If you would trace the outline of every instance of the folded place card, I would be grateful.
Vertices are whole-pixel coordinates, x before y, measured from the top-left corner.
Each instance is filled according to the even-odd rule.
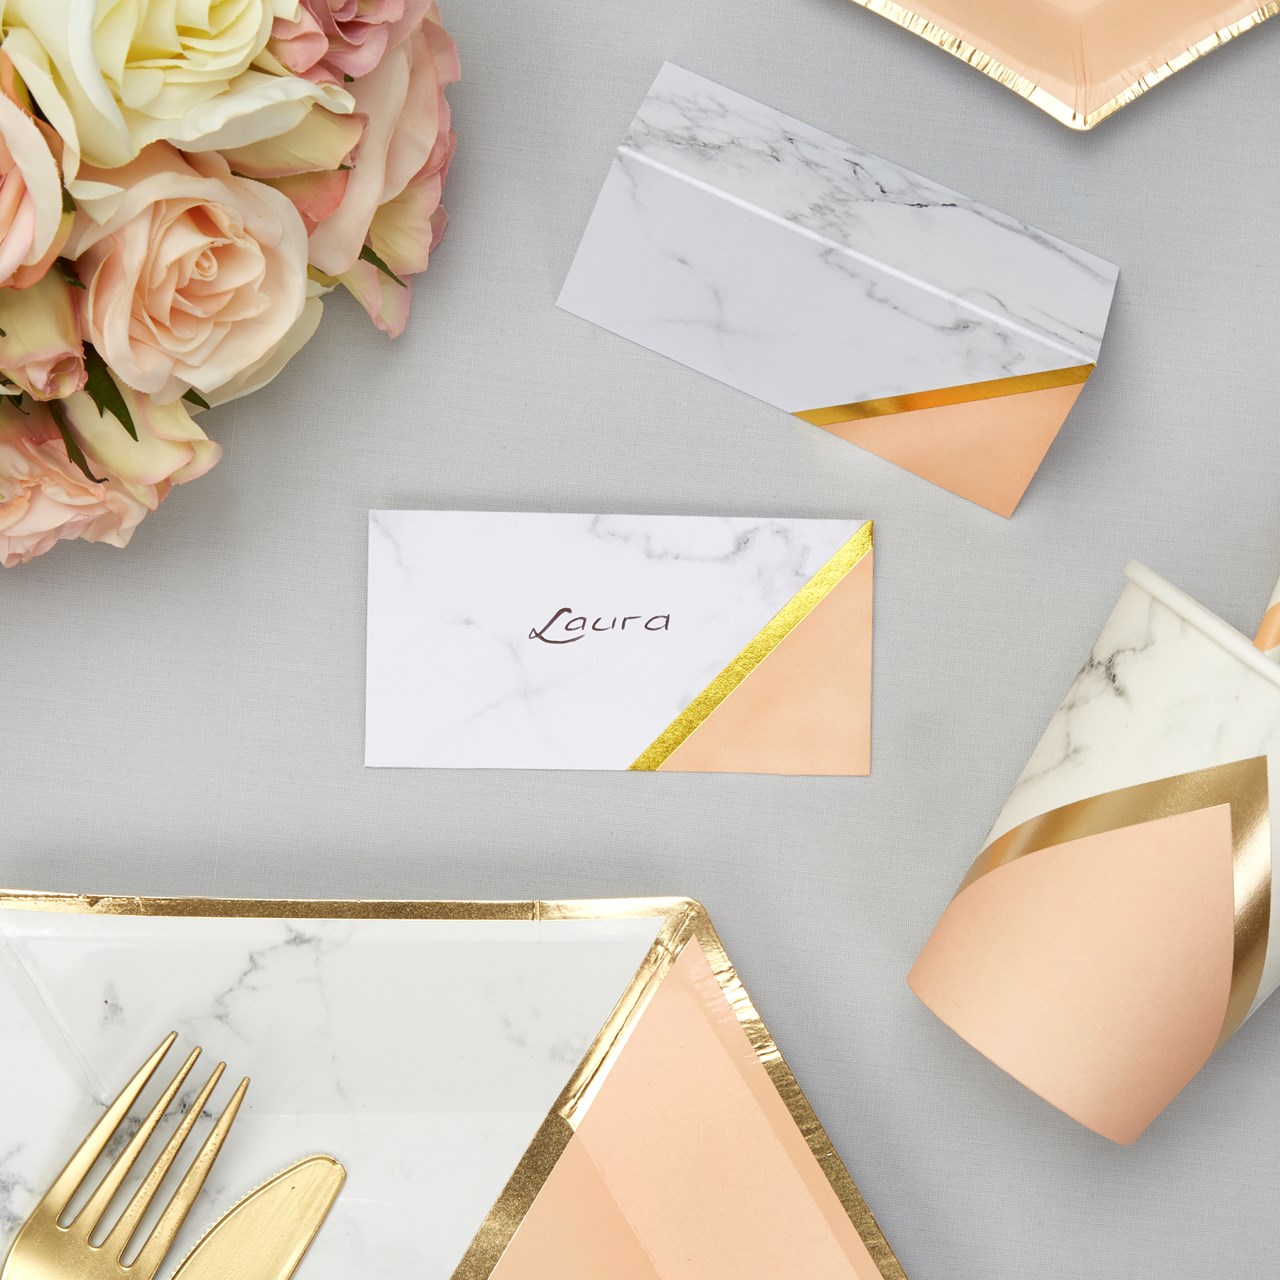
[[[559,299],[560,307],[768,402],[1003,515],[1012,513],[1096,363],[1118,273],[1114,266],[1043,232],[669,63],[664,67],[621,144]]]
[[[905,1280],[902,1269],[743,988],[704,910],[681,899],[598,902],[253,902],[84,897],[0,893],[0,1133],[0,1258],[65,1158],[118,1088],[123,1065],[139,1061],[171,1030],[253,1080],[244,1107],[178,1244],[178,1253],[268,1172],[322,1149],[347,1168],[347,1186],[299,1274],[314,1280],[779,1280]],[[175,1100],[171,1124],[192,1105],[194,1083]]]
[[[611,769],[858,775],[869,773],[872,639],[872,523],[861,520],[383,511],[370,514],[366,731],[366,764],[373,766]]]

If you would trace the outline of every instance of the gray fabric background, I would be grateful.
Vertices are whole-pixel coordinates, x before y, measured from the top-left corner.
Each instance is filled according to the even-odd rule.
[[[1074,135],[968,68],[843,0],[725,0],[657,7],[616,0],[533,0],[504,8],[455,0],[446,16],[461,45],[467,79],[452,93],[461,143],[447,202],[455,219],[422,287],[409,335],[392,346],[338,301],[313,344],[268,391],[207,418],[227,457],[209,478],[177,492],[124,553],[73,544],[0,579],[0,881],[15,887],[172,894],[493,897],[689,894],[704,899],[763,1014],[914,1280],[1263,1277],[1279,1271],[1280,1002],[1262,1009],[1134,1149],[1118,1150],[1056,1114],[963,1045],[909,996],[903,977],[1121,589],[1123,563],[1137,556],[1250,633],[1280,569],[1280,438],[1275,407],[1280,249],[1277,245],[1280,20],[1246,36],[1086,135]],[[663,58],[677,61],[1119,262],[1121,284],[1098,371],[1016,517],[1008,523],[759,403],[554,310],[553,302],[616,145]],[[547,773],[367,772],[362,768],[365,511],[400,505],[538,510],[875,516],[878,546],[874,775],[865,781]]]

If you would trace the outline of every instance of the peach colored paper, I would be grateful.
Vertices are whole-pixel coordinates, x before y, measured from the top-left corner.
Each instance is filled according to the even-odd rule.
[[[664,978],[492,1275],[497,1280],[879,1280],[879,1271],[730,1008],[699,947],[687,947]]]
[[[1205,42],[1216,44],[1232,27],[1266,13],[1262,0],[919,0],[910,0],[902,7],[980,51],[1054,100],[1052,104],[1037,103],[1076,127],[1086,127],[1135,87],[1163,77],[1160,72]],[[877,0],[856,0],[876,10],[883,8]]]
[[[1234,878],[1230,805],[1222,805],[1077,840],[1023,856],[982,876],[960,892],[948,907],[908,977],[913,991],[943,1022],[1016,1079],[1083,1124],[1117,1143],[1132,1143],[1209,1059],[1224,1023],[1232,974],[1234,941]]]
[[[1009,518],[1014,512],[1084,386],[1080,384],[835,424],[822,428],[949,491]]]
[[[846,776],[870,774],[872,667],[873,551],[867,553],[660,767],[664,770]]]

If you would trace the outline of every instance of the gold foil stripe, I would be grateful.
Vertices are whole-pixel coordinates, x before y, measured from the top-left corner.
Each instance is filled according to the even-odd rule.
[[[1255,641],[1255,645],[1259,650],[1266,652],[1280,645],[1280,603],[1270,607],[1264,617],[1259,627]]]
[[[1270,811],[1267,759],[1262,756],[1097,795],[1059,808],[1022,823],[988,845],[973,863],[956,896],[983,876],[1022,857],[1083,838],[1222,805],[1230,807],[1233,854],[1235,929],[1231,990],[1219,1044],[1229,1038],[1245,1020],[1258,993],[1267,950],[1272,893]]]
[[[801,589],[697,696],[628,768],[635,771],[656,771],[738,687],[791,632],[864,557],[873,546],[873,521],[867,521],[833,555]]]
[[[1084,383],[1095,369],[1094,363],[1057,369],[867,400],[795,412],[793,415],[813,425],[822,427],[871,418],[1022,394]]]
[[[1059,122],[1077,130],[1088,130],[1194,61],[1280,12],[1280,0],[1269,0],[1235,22],[1222,27],[1137,80],[1098,108],[1085,114],[985,52],[930,20],[890,0],[851,0],[856,4],[891,21],[968,64],[1024,98]]]
[[[648,955],[539,1129],[450,1280],[487,1280],[514,1236],[657,987],[690,941],[700,946],[724,996],[845,1211],[865,1243],[884,1280],[908,1280],[900,1263],[743,987],[703,906],[692,899],[666,897],[602,900],[455,901],[166,898],[48,894],[0,889],[0,909],[83,915],[154,918],[476,920],[509,921],[652,919],[663,921]]]

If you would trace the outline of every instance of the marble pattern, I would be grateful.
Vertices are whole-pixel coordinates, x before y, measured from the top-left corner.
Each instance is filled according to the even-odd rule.
[[[669,63],[662,70],[617,154],[560,297],[559,306],[790,412],[1097,362],[1117,275],[1116,267],[1054,237]]]
[[[400,511],[370,513],[366,763],[377,766],[626,769],[864,521]],[[574,615],[589,619],[578,640],[564,630]],[[536,629],[559,643],[544,643],[529,634]]]
[[[1257,652],[1246,638],[1143,566],[1129,566],[1129,582],[1089,656],[1029,760],[984,845],[1031,818],[1097,794],[1266,754],[1271,778],[1271,819],[1273,846],[1280,829],[1280,668]],[[1280,984],[1280,893],[1273,892],[1271,931],[1266,965],[1255,1008]],[[1280,891],[1280,874],[1272,883]]]
[[[86,917],[0,909],[0,1021],[6,1030],[0,1073],[0,1254],[102,1107],[167,1031],[178,1030],[181,1050],[203,1044],[208,1062],[226,1058],[229,1073],[212,1102],[226,1101],[234,1077],[253,1077],[246,1104],[180,1243],[187,1248],[220,1213],[275,1171],[314,1151],[328,1151],[347,1164],[348,1183],[303,1271],[308,1280],[377,1276],[392,1280],[447,1280],[538,1127],[649,951],[661,920],[532,921],[250,920]]]

